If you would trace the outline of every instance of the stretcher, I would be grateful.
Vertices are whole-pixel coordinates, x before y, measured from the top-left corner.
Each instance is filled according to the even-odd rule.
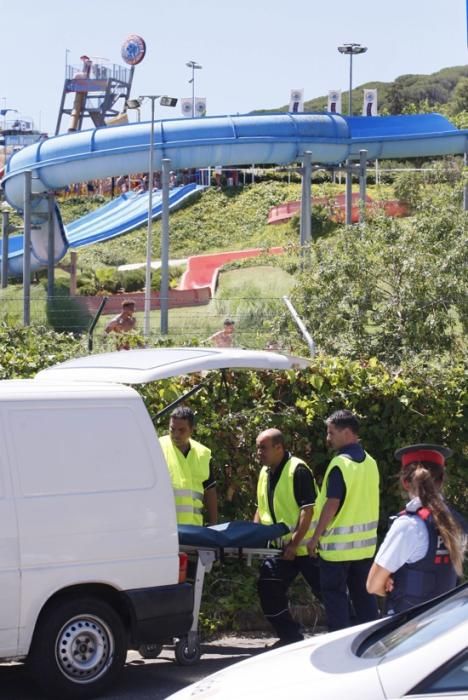
[[[174,650],[176,660],[180,665],[187,666],[196,664],[201,656],[201,646],[198,628],[200,611],[206,574],[210,572],[215,562],[222,564],[230,559],[244,562],[246,566],[252,566],[254,561],[259,561],[280,554],[282,537],[290,531],[285,524],[262,525],[250,522],[235,521],[215,526],[207,527],[184,525],[178,527],[180,551],[187,553],[195,565],[191,577],[194,589],[193,618],[192,626],[185,636],[175,641]],[[140,654],[145,658],[156,658],[161,651],[163,644],[151,644],[140,648]]]

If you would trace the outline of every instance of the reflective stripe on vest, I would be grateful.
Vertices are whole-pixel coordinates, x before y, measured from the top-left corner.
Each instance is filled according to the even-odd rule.
[[[178,505],[176,502],[176,512],[179,513],[197,513],[201,514],[202,513],[202,509],[197,508],[191,505]]]
[[[176,496],[183,497],[189,497],[193,499],[197,499],[202,500],[203,498],[203,493],[195,491],[193,491],[189,489],[178,489],[174,488],[174,493]]]
[[[375,553],[377,538],[377,529],[379,509],[379,474],[377,465],[374,459],[366,453],[364,462],[355,462],[346,455],[339,455],[331,460],[324,477],[323,483],[317,501],[312,528],[316,527],[322,510],[327,499],[326,494],[329,474],[333,468],[338,467],[341,471],[346,488],[346,495],[340,509],[320,538],[319,545],[319,551],[322,558],[328,561],[337,561],[358,560],[372,557]]]
[[[326,551],[336,551],[349,550],[357,548],[367,547],[373,544],[374,546],[377,542],[377,537],[372,537],[374,538],[363,540],[356,540],[349,542],[337,542],[333,543],[321,542],[320,549]]]
[[[177,524],[203,525],[203,519],[202,515],[204,490],[203,483],[208,479],[211,454],[210,450],[197,441],[190,439],[190,450],[186,456],[175,446],[169,435],[160,438],[160,443],[167,462],[174,492],[177,520]]]
[[[257,486],[258,515],[261,523],[267,525],[282,522],[286,524],[292,532],[296,529],[301,509],[297,503],[294,492],[294,475],[296,468],[299,464],[303,465],[310,469],[303,461],[295,457],[291,457],[284,466],[274,491],[273,500],[274,514],[271,514],[268,499],[268,479],[269,469],[264,465],[260,473]],[[296,552],[297,556],[303,556],[307,554],[306,542],[312,537],[313,531],[309,528]],[[277,546],[290,541],[293,535],[289,534],[283,537]]]
[[[379,521],[373,521],[373,522],[354,525],[348,526],[336,527],[325,530],[324,534],[325,536],[334,535],[339,535],[352,533],[359,532],[366,532],[370,530],[375,530],[377,527]]]

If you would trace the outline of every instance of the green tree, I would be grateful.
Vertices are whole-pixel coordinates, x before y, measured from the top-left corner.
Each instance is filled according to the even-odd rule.
[[[468,327],[468,301],[466,286],[466,271],[468,267],[467,214],[461,210],[459,191],[451,190],[437,196],[433,187],[432,196],[421,203],[416,217],[410,220],[379,218],[363,226],[345,230],[334,240],[319,240],[312,246],[310,267],[303,273],[293,294],[293,301],[320,349],[327,353],[359,357],[376,356],[395,365],[412,356],[426,352],[436,356],[446,352],[457,354],[461,349]]]
[[[452,98],[450,102],[450,109],[453,114],[456,114],[464,111],[468,111],[468,77],[462,77],[458,82],[454,90]]]

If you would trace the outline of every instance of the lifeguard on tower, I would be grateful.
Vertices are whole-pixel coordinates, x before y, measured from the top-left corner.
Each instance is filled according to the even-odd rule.
[[[146,48],[144,40],[140,36],[130,35],[125,41],[122,47],[121,54],[127,66],[112,64],[106,59],[82,55],[79,59],[83,62],[81,67],[66,64],[66,74],[55,133],[57,136],[60,132],[63,115],[70,115],[69,133],[82,130],[84,119],[90,119],[94,128],[114,124],[127,123],[126,103],[130,96],[135,66],[144,59]],[[74,95],[73,103],[67,105],[68,95]],[[124,100],[121,110],[117,104],[120,99]]]

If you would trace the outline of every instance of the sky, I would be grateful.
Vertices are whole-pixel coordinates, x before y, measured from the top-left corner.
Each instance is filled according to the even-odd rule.
[[[75,3],[62,0],[0,0],[2,63],[0,70],[0,108],[16,109],[21,117],[33,119],[36,129],[54,134],[63,87],[65,60],[74,65],[81,65],[80,58],[83,54],[121,64],[120,49],[128,34],[142,35],[147,47],[145,59],[135,70],[132,97],[144,94],[165,94],[179,98],[191,96],[190,71],[185,64],[192,59],[203,66],[195,75],[196,96],[207,98],[207,115],[245,113],[253,110],[274,108],[288,103],[291,89],[303,88],[305,100],[326,94],[330,90],[347,90],[349,77],[349,58],[336,51],[339,44],[353,42],[368,46],[367,53],[355,57],[353,63],[353,86],[378,80],[388,82],[403,74],[430,74],[443,68],[468,63],[466,0],[274,0],[81,0]],[[163,108],[157,105],[156,118],[181,117],[180,108]],[[141,119],[150,118],[149,105],[142,107]],[[65,116],[62,131],[68,128]]]

